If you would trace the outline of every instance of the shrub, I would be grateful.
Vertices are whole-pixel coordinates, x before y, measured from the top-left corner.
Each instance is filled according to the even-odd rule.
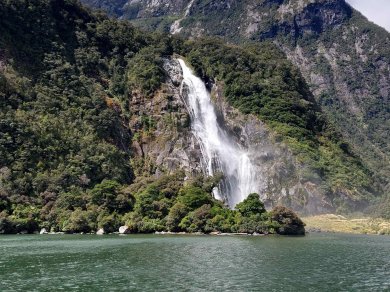
[[[91,231],[92,229],[96,230],[96,228],[92,228],[90,227],[94,227],[89,224],[92,223],[88,220],[88,216],[89,214],[85,211],[84,211],[79,208],[76,209],[76,210],[71,213],[69,219],[63,222],[62,231],[69,233],[78,233],[82,232],[86,233]]]
[[[180,229],[179,225],[182,219],[186,216],[188,212],[188,208],[182,203],[181,202],[177,202],[170,210],[167,218],[167,222],[166,225],[168,230],[176,232],[181,230]]]
[[[103,228],[106,233],[110,233],[118,231],[118,230],[121,225],[120,217],[115,213],[110,214],[106,213],[101,213],[97,218],[98,225],[97,223],[98,229]]]
[[[211,195],[205,192],[202,188],[190,185],[191,186],[187,186],[180,190],[179,195],[178,201],[185,205],[187,207],[191,210],[195,210],[195,209],[200,207],[203,205],[212,203],[212,199]]]
[[[212,231],[211,223],[207,221],[212,218],[211,217],[211,205],[207,204],[206,204],[197,209],[192,212],[191,212],[185,217],[184,217],[179,225],[179,227],[189,232],[208,232]]]
[[[246,217],[250,217],[257,214],[261,214],[265,212],[266,211],[264,205],[260,200],[260,198],[258,194],[254,193],[252,193],[242,202],[238,204],[237,204],[235,208],[244,216]]]
[[[276,206],[271,212],[271,217],[273,221],[277,222],[280,226],[276,230],[278,234],[285,235],[305,235],[305,225],[299,217],[292,210],[282,206]]]

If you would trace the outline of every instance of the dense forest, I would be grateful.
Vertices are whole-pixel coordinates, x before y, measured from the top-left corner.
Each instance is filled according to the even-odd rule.
[[[381,184],[382,192],[387,193],[388,201],[390,197],[389,187],[390,167],[389,144],[390,113],[389,106],[389,69],[390,53],[389,48],[390,36],[389,32],[371,22],[358,11],[354,9],[344,0],[316,0],[312,1],[266,0],[222,1],[217,0],[181,1],[158,1],[146,0],[141,2],[100,0],[81,0],[88,6],[106,11],[112,16],[130,20],[133,24],[146,30],[170,32],[173,28],[176,34],[195,39],[207,36],[217,36],[228,42],[241,45],[250,43],[263,44],[266,40],[278,46],[297,67],[305,79],[311,92],[326,116],[326,120],[331,121],[335,129],[343,135],[343,140],[348,142],[353,151]],[[384,200],[374,205],[372,210],[390,205]]]
[[[147,30],[169,32],[179,21],[176,32],[180,35],[193,38],[208,36],[217,36],[228,42],[237,44],[250,43],[260,43],[266,40],[276,44],[299,69],[308,84],[310,90],[328,117],[365,163],[376,176],[380,176],[384,183],[389,183],[390,172],[389,135],[390,121],[388,100],[389,96],[389,71],[390,53],[389,49],[390,37],[389,32],[369,21],[344,0],[303,0],[299,1],[281,0],[254,0],[232,1],[207,0],[159,1],[146,0],[141,2],[104,0],[81,0],[87,5],[96,9],[103,9],[113,16],[129,20],[137,26]]]
[[[243,112],[254,114],[269,125],[303,162],[309,165],[315,174],[323,178],[331,195],[338,189],[345,189],[351,197],[366,204],[376,196],[379,188],[371,174],[322,114],[300,74],[273,45],[237,47],[215,40],[206,39],[195,42],[157,33],[146,33],[135,28],[129,22],[113,20],[100,13],[93,13],[82,7],[77,0],[6,0],[0,2],[0,232],[32,232],[44,227],[52,231],[89,232],[102,228],[109,232],[115,231],[120,225],[127,224],[133,232],[150,232],[163,230],[197,232],[257,232],[302,233],[303,224],[292,211],[279,206],[270,212],[266,211],[257,194],[252,194],[234,210],[229,210],[220,202],[213,199],[211,189],[218,184],[218,178],[193,177],[189,181],[181,171],[156,177],[152,174],[141,177],[135,175],[131,145],[135,135],[128,122],[133,113],[129,105],[134,92],[150,98],[167,79],[162,65],[164,59],[177,54],[183,55],[204,80],[223,82],[225,95],[229,103]]]

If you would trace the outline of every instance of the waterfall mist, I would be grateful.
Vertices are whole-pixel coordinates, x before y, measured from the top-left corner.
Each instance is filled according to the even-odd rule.
[[[208,175],[213,175],[220,171],[224,174],[224,178],[219,187],[214,190],[214,195],[217,199],[225,201],[232,208],[238,203],[244,200],[251,192],[257,192],[255,169],[251,162],[247,151],[236,141],[235,137],[228,134],[218,122],[216,112],[209,93],[203,81],[195,75],[182,59],[179,60],[183,73],[182,91],[188,112],[190,113],[191,119],[192,130],[195,136],[200,142],[204,169]]]

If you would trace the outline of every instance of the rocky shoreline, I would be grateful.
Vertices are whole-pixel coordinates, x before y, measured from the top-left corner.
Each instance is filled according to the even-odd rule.
[[[270,235],[270,233],[256,233],[258,232],[250,233],[235,233],[213,232],[208,233],[198,232],[191,233],[187,232],[183,232],[161,231],[157,231],[153,233],[132,233],[126,232],[128,226],[121,226],[118,232],[113,232],[107,233],[102,229],[100,229],[94,233],[93,232],[89,233],[77,233],[55,232],[48,232],[44,227],[40,232],[36,232],[32,234],[49,235],[63,235],[67,234],[80,235],[118,235],[143,234],[166,235],[194,235],[227,236],[263,236]],[[18,233],[20,235],[27,233]]]

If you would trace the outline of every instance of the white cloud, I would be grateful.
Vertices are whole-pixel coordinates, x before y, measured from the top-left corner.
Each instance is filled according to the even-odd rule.
[[[385,28],[390,32],[390,0],[346,0],[349,4],[359,11],[370,20],[375,23]]]

